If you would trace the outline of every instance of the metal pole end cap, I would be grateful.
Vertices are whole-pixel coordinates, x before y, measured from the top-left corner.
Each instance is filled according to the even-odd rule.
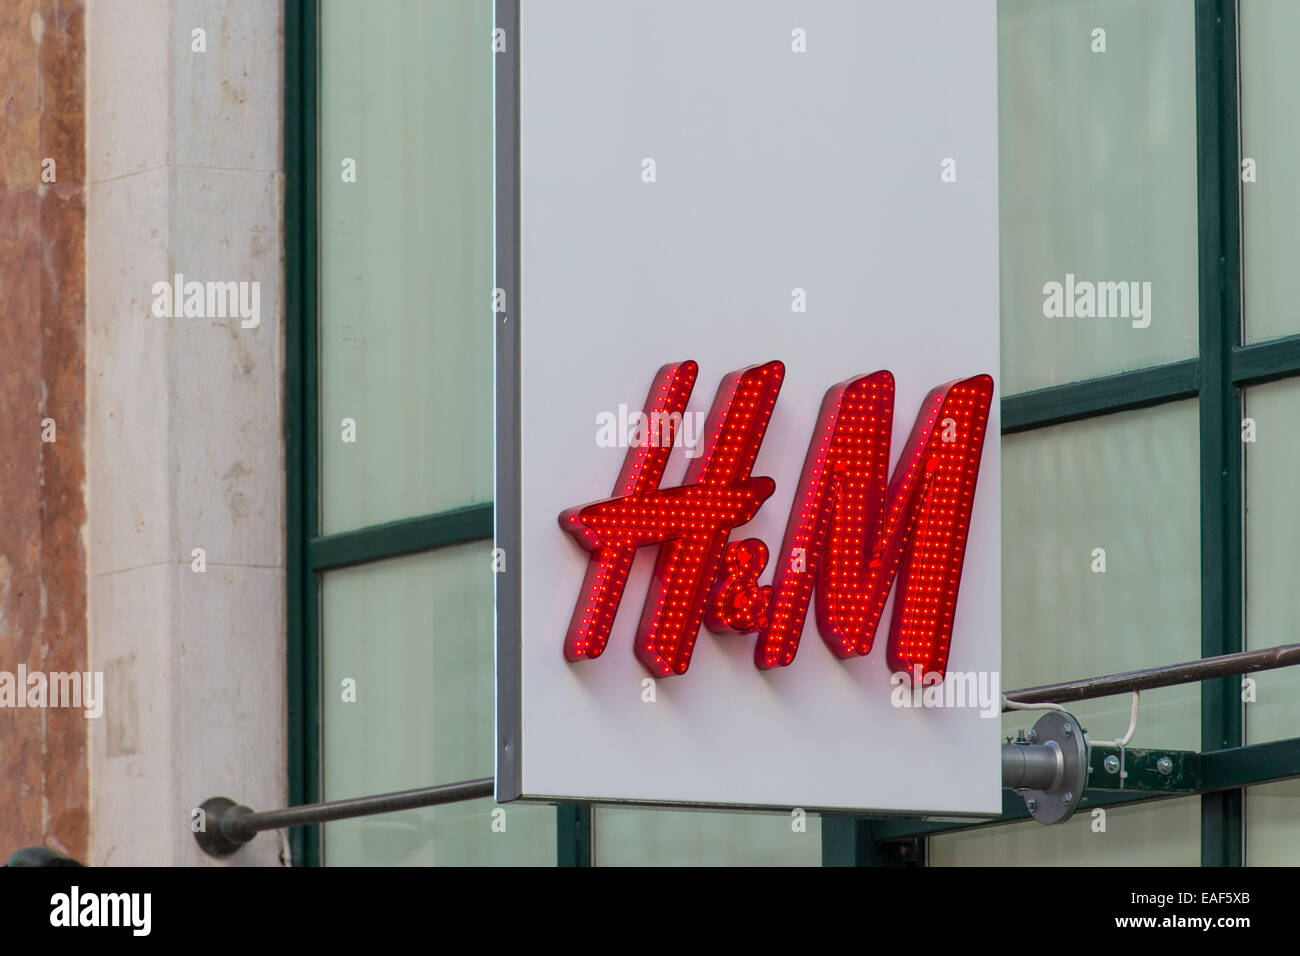
[[[226,797],[214,797],[206,800],[197,808],[203,812],[195,818],[198,828],[194,830],[195,839],[201,849],[210,856],[223,857],[231,855],[247,843],[253,834],[239,839],[238,829],[231,825],[236,817],[250,811]]]

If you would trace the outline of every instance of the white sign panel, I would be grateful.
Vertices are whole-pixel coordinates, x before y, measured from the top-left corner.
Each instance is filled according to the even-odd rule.
[[[995,0],[912,3],[551,0],[527,4],[498,64],[498,252],[498,797],[963,814],[1000,813],[1000,571]]]

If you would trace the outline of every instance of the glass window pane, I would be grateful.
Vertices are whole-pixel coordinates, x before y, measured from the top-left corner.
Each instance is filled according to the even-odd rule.
[[[1246,861],[1249,866],[1300,866],[1300,778],[1247,789],[1246,822]]]
[[[325,825],[324,848],[326,866],[555,866],[557,857],[555,808],[548,806],[499,805],[487,799],[329,823]],[[494,820],[493,811],[499,809],[505,816]],[[494,823],[505,830],[492,830]]]
[[[1300,332],[1300,309],[1289,287],[1294,271],[1295,223],[1300,212],[1300,180],[1294,175],[1294,159],[1300,152],[1300,124],[1295,123],[1296,50],[1300,45],[1300,5],[1292,0],[1241,0],[1239,18],[1240,113],[1243,159],[1253,160],[1253,169],[1243,167],[1242,186],[1243,285],[1246,341],[1256,341]]]
[[[492,477],[493,102],[492,98],[491,1],[431,4],[422,0],[392,0],[377,17],[374,3],[336,1],[320,5],[319,191],[320,447],[322,528],[330,533],[490,500]],[[344,419],[355,421],[355,442],[345,442]],[[355,182],[350,182],[346,160],[355,160]]]
[[[1197,218],[1193,4],[1187,3],[1134,3],[1129,0],[999,0],[999,113],[1002,390],[1004,395],[1192,357],[1197,353]],[[1117,286],[1105,296],[1108,318],[1046,317],[1045,285],[1075,283],[1075,302],[1083,309],[1083,283],[1137,283],[1142,309],[1132,300],[1125,305]],[[1105,52],[1093,52],[1096,28],[1105,29]]]
[[[1105,832],[1095,831],[1093,814],[1085,808],[1063,824],[1048,826],[1030,822],[931,837],[928,842],[927,864],[939,866],[1200,866],[1200,798],[1188,797],[1135,806],[1106,808]]]
[[[1185,401],[1003,437],[1003,690],[1114,673],[1200,658],[1200,604],[1198,426],[1197,402]],[[1134,744],[1200,750],[1199,683],[1144,692]],[[1120,696],[1069,705],[1095,740],[1123,737],[1129,722],[1131,698]],[[1006,714],[1007,729],[1031,726],[1038,714]]]
[[[789,813],[751,813],[716,811],[650,810],[598,806],[593,814],[595,864],[607,866],[821,866],[821,829],[819,816],[809,813],[802,819],[803,829],[797,828],[800,821]]]
[[[1296,642],[1296,621],[1300,619],[1300,591],[1296,577],[1296,529],[1300,527],[1300,502],[1295,491],[1300,470],[1300,450],[1295,441],[1295,423],[1300,417],[1300,380],[1291,379],[1246,389],[1244,431],[1246,456],[1247,648],[1258,649]],[[1300,668],[1293,667],[1255,673],[1255,700],[1246,704],[1246,739],[1249,744],[1300,736]]]
[[[489,542],[485,541],[328,572],[322,580],[323,641],[322,740],[324,799],[331,800],[493,776],[494,761],[494,684],[493,589]],[[519,863],[555,864],[556,856],[555,809],[548,806],[506,805],[504,833],[493,829],[493,801],[485,801],[330,823],[324,827],[325,860],[331,864],[470,864]]]

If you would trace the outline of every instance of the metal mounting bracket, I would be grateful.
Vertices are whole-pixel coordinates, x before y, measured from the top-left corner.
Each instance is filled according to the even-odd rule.
[[[1056,824],[1069,819],[1081,802],[1089,773],[1088,744],[1080,724],[1070,713],[1050,709],[1042,715],[1024,739],[1004,744],[1002,750],[1002,767],[1003,787],[1020,792],[1032,817],[1042,824]]]

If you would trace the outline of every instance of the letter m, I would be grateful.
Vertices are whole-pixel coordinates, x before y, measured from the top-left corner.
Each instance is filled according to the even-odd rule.
[[[233,281],[224,283],[212,281],[207,283],[206,296],[206,313],[208,317],[231,317],[239,300],[239,284]]]
[[[811,442],[775,572],[774,594],[766,627],[759,634],[754,657],[760,670],[791,664],[796,654],[814,589],[818,630],[838,658],[869,654],[891,587],[899,580],[887,651],[890,670],[945,673],[962,567],[993,388],[991,376],[981,375],[934,388],[926,399],[891,479],[889,473],[895,380],[887,370],[837,384],[827,392]]]

